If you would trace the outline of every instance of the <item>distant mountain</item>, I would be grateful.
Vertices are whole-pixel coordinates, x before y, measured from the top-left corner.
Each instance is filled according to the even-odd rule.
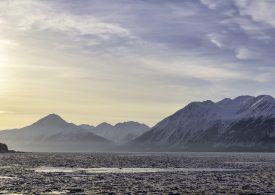
[[[262,95],[257,97],[249,96],[241,96],[234,99],[227,98],[216,103],[209,100],[202,102],[194,102],[187,105],[187,106],[161,121],[150,130],[128,144],[127,147],[132,147],[136,150],[181,151],[275,151],[275,99],[267,95]]]
[[[84,125],[79,126],[84,129],[92,132],[107,139],[119,144],[122,144],[130,141],[136,138],[150,129],[147,125],[136,122],[131,121],[127,122],[119,123],[113,126],[110,124],[104,122],[95,127],[94,126]]]
[[[71,152],[76,151],[100,151],[109,150],[109,146],[112,147],[112,143],[104,138],[103,138],[72,123],[68,123],[59,116],[55,114],[50,114],[31,125],[20,129],[16,129],[10,130],[0,131],[0,140],[3,142],[8,144],[10,148],[20,151],[59,151],[57,152],[67,151]]]

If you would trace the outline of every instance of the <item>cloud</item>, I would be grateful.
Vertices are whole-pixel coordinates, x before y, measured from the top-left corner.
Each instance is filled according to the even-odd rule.
[[[66,15],[57,15],[60,17],[54,17],[43,19],[37,21],[33,21],[27,25],[35,25],[35,24],[39,26],[39,30],[52,30],[58,32],[65,32],[63,33],[74,35],[72,34],[87,35],[93,35],[98,37],[104,40],[105,39],[110,39],[112,35],[113,36],[117,36],[126,37],[130,36],[130,31],[116,24],[106,23],[100,21],[95,18],[91,17],[85,18],[84,19],[76,16]],[[48,22],[44,22],[45,19]]]
[[[223,15],[230,16],[236,12],[234,11],[236,10],[232,9],[232,1],[230,0],[225,1],[219,0],[200,0],[200,3],[207,7],[212,11],[223,10],[222,13]]]
[[[267,24],[275,28],[275,12],[272,10],[275,10],[275,1],[269,0],[264,1],[254,0],[236,0],[234,1],[239,10],[239,11],[242,16],[250,16],[255,22],[259,22]]]
[[[67,35],[72,36],[86,36],[86,38],[92,38],[94,37],[100,40],[107,40],[113,37],[125,37],[130,38],[132,37],[131,32],[127,29],[115,23],[105,22],[91,15],[82,16],[76,15],[61,9],[52,2],[46,3],[42,1],[30,1],[10,1],[10,3],[6,5],[7,7],[2,6],[2,9],[8,10],[2,14],[2,23],[6,22],[6,25],[13,25],[13,28],[23,31],[50,31]]]
[[[241,60],[256,59],[258,58],[259,54],[253,51],[248,49],[249,48],[240,47],[242,48],[237,48],[235,52],[236,52],[236,58],[240,59]]]
[[[201,0],[201,3],[205,5],[210,9],[214,9],[218,8],[221,4],[221,1],[213,0]]]

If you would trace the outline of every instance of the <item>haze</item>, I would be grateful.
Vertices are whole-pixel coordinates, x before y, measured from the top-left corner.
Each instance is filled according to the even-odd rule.
[[[97,124],[104,121],[112,123],[133,120],[151,125],[192,101],[209,99],[214,100],[246,94],[254,95],[263,94],[275,95],[275,68],[274,64],[275,36],[275,1],[243,0],[229,0],[225,1],[211,0],[174,0],[166,1],[162,0],[134,1],[80,0],[76,1],[70,0],[57,1],[51,0],[23,1],[1,0],[0,6],[0,129],[25,126],[50,113],[58,113],[71,122]]]

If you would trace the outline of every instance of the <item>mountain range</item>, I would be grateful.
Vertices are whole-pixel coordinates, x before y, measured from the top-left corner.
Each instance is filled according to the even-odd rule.
[[[5,130],[0,132],[0,138],[1,142],[8,144],[9,147],[15,150],[23,151],[46,152],[54,151],[59,152],[69,152],[102,151],[112,148],[113,146],[112,142],[102,137],[98,136],[93,133],[83,129],[80,127],[72,123],[68,123],[59,116],[55,114],[50,114],[31,125],[20,129]]]
[[[15,129],[0,131],[0,141],[7,144],[11,148],[15,150],[23,151],[46,152],[56,151],[57,152],[79,152],[102,151],[111,151],[118,148],[117,146],[132,140],[151,128],[147,126],[136,122],[129,122],[119,123],[114,126],[107,123],[102,123],[95,127],[91,125],[76,125],[72,123],[69,123],[56,114],[51,114],[30,125],[20,129]]]
[[[137,150],[178,151],[275,151],[275,99],[267,94],[255,97],[251,96],[241,96],[234,99],[227,98],[215,103],[209,100],[201,102],[192,102],[182,109],[170,116],[164,119],[157,124],[150,130],[128,144]]]
[[[164,119],[151,128],[143,124],[132,121],[111,125],[107,123],[102,123],[98,126],[86,125],[76,125],[72,123],[68,123],[59,116],[55,114],[51,114],[43,118],[31,125],[20,129],[16,129],[0,131],[0,141],[7,144],[12,150],[29,151],[60,151],[77,152],[106,151],[269,151],[275,151],[275,99],[267,95],[261,95],[256,97],[250,96],[240,96],[234,99],[227,98],[217,102],[209,101],[193,102]]]
[[[105,122],[104,122],[95,127],[90,125],[80,125],[80,127],[93,133],[100,136],[112,141],[117,144],[121,145],[130,141],[138,137],[147,131],[150,130],[150,127],[144,124],[132,121],[118,123],[114,126]]]

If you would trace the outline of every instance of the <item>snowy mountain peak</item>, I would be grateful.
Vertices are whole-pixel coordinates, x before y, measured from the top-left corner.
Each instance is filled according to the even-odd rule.
[[[176,112],[174,116],[180,120],[184,118],[194,119],[195,120],[199,117],[214,117],[216,118],[219,114],[223,108],[217,105],[217,104],[210,100],[206,100],[208,101],[198,102],[193,102],[189,104],[185,107],[177,112]]]
[[[255,97],[245,95],[247,96],[240,96],[233,99],[227,98],[224,99],[215,103],[215,102],[209,100],[201,102],[193,102],[189,104],[178,112],[177,115],[180,113],[185,116],[201,117],[203,116],[208,118],[211,117],[213,121],[213,119],[230,119],[244,117],[248,118],[249,117],[265,116],[268,117],[275,114],[275,100],[272,96],[266,95],[262,95]]]
[[[247,113],[248,116],[253,117],[257,117],[259,116],[264,117],[268,117],[275,116],[275,100],[273,97],[266,95],[261,95],[254,98],[253,101],[251,101],[244,106],[239,112],[240,113],[245,112],[243,113]]]
[[[259,95],[261,96],[257,96],[256,99],[258,101],[262,102],[262,101],[275,103],[275,100],[272,96],[268,95]]]
[[[232,108],[235,108],[245,104],[246,103],[254,99],[256,97],[245,95],[247,96],[239,96],[233,99],[227,98],[224,99],[216,103],[219,105],[222,106],[228,106]]]

